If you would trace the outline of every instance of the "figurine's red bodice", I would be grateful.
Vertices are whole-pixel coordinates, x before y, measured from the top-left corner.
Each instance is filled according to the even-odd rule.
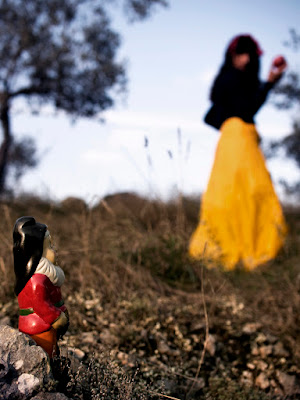
[[[58,318],[62,311],[67,311],[62,299],[60,287],[54,286],[48,277],[45,275],[36,273],[32,276],[18,296],[18,301],[20,310],[19,323],[19,330],[24,333],[31,335],[39,334],[48,330],[51,328],[51,324]]]

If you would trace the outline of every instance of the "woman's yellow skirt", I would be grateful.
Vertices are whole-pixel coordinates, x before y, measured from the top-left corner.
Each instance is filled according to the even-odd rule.
[[[264,158],[259,146],[259,137],[254,124],[245,123],[240,119],[235,117],[227,120],[221,126],[221,136],[217,148],[214,162],[206,192],[203,196],[200,214],[200,221],[190,240],[189,253],[195,259],[205,259],[213,264],[220,262],[228,270],[234,269],[238,263],[242,263],[246,269],[250,270],[274,258],[284,243],[287,229],[281,206],[275,192],[269,173],[266,168]]]

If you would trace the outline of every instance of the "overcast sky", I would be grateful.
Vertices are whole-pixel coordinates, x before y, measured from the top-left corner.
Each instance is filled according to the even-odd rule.
[[[28,134],[36,139],[41,160],[38,168],[26,174],[20,184],[19,190],[49,196],[55,200],[60,200],[70,196],[80,197],[90,203],[108,194],[123,191],[134,191],[147,196],[166,198],[179,190],[187,194],[198,194],[205,189],[209,177],[219,133],[203,123],[203,117],[209,106],[208,96],[211,83],[223,60],[225,49],[232,37],[241,33],[251,33],[259,42],[264,51],[261,61],[261,79],[266,78],[272,58],[279,54],[284,54],[288,60],[291,68],[300,70],[300,56],[283,46],[284,40],[289,38],[289,28],[298,28],[300,19],[300,0],[170,0],[170,8],[160,9],[146,22],[129,25],[119,16],[113,20],[113,28],[122,34],[122,46],[119,57],[127,60],[128,94],[118,98],[115,107],[104,114],[106,122],[102,124],[96,119],[90,120],[82,119],[73,124],[61,113],[54,115],[50,108],[45,108],[39,116],[34,116],[22,111],[24,107],[19,103],[14,106],[13,128],[16,135]],[[292,112],[279,112],[269,102],[260,111],[256,118],[257,128],[264,140],[283,137],[290,129]],[[292,162],[276,159],[267,163],[281,198],[282,194],[277,182],[282,177],[291,180],[298,178],[299,173]]]

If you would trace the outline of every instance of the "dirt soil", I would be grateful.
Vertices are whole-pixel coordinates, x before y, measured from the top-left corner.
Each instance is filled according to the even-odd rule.
[[[241,267],[231,272],[223,271],[221,266],[210,269],[202,262],[189,259],[186,249],[191,232],[196,227],[199,205],[195,199],[177,199],[167,204],[142,198],[128,193],[108,197],[92,208],[79,199],[69,199],[59,204],[32,198],[0,203],[4,215],[0,224],[1,246],[0,266],[3,278],[0,287],[0,322],[17,327],[18,305],[13,293],[14,278],[11,245],[11,233],[15,219],[23,215],[32,215],[39,221],[47,224],[57,247],[60,266],[65,270],[66,280],[62,290],[70,314],[71,324],[69,330],[60,343],[61,353],[70,359],[73,374],[68,386],[62,385],[61,390],[73,399],[234,399],[300,399],[300,331],[299,316],[300,294],[300,208],[286,208],[285,213],[289,227],[289,236],[285,247],[275,260],[249,273]]]

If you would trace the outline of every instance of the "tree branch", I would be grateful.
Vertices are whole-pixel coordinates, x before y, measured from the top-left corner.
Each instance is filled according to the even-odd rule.
[[[11,98],[12,98],[16,97],[20,95],[28,96],[36,94],[41,95],[50,93],[50,88],[48,88],[37,86],[31,86],[29,87],[25,87],[13,92],[8,96]]]

